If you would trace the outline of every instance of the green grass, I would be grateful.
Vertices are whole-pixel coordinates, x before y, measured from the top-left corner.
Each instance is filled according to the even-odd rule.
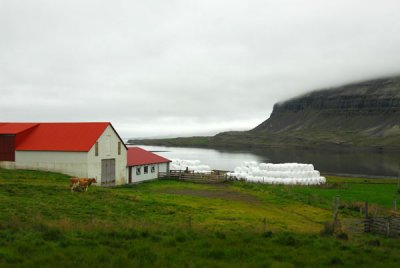
[[[375,179],[353,178],[346,178],[330,176],[326,185],[322,186],[286,186],[276,185],[254,184],[250,184],[242,182],[236,182],[234,185],[241,189],[250,189],[253,191],[264,193],[271,193],[276,196],[294,201],[297,201],[321,207],[327,208],[331,207],[337,195],[343,204],[359,203],[364,203],[366,202],[388,209],[392,208],[394,199],[398,199],[400,205],[400,193],[398,190],[397,180],[391,179]]]
[[[377,236],[349,234],[349,241],[320,235],[325,222],[332,218],[331,199],[340,192],[343,202],[364,201],[365,196],[375,195],[370,201],[387,208],[387,202],[393,195],[396,185],[390,181],[380,184],[370,184],[362,180],[330,178],[331,188],[304,187],[288,187],[234,182],[221,186],[192,184],[168,180],[159,180],[136,185],[111,188],[91,187],[87,193],[69,192],[68,177],[61,174],[31,171],[0,169],[0,267],[89,267],[93,266],[110,267],[314,267],[333,266],[394,267],[400,260],[400,241]],[[343,209],[340,215],[341,219],[356,217],[350,211]]]

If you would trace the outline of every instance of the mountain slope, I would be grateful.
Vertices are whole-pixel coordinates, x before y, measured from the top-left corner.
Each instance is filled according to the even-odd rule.
[[[400,78],[393,78],[389,79],[382,79],[344,86],[339,88],[316,91],[300,97],[281,103],[275,105],[270,118],[255,128],[253,132],[267,131],[272,132],[296,131],[306,129],[345,131],[363,130],[368,135],[385,135],[385,131],[394,126],[399,124],[400,104]]]
[[[275,105],[271,117],[252,130],[244,132],[224,132],[212,137],[199,137],[141,141],[141,143],[150,144],[182,146],[221,147],[267,147],[271,146],[312,147],[358,147],[391,150],[391,149],[400,150],[400,77],[392,77],[347,85],[341,87],[315,91],[307,94]]]

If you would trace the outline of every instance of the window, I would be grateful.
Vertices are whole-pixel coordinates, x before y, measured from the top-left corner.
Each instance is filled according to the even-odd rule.
[[[106,155],[110,155],[111,153],[111,135],[107,135],[106,137],[105,144],[105,151]]]
[[[151,168],[151,173],[154,173],[155,171],[155,165],[152,165]]]
[[[142,168],[138,167],[136,169],[136,175],[141,175],[141,169]]]
[[[121,142],[118,142],[118,155],[121,155]]]
[[[99,145],[97,141],[95,144],[95,156],[98,156],[99,154]]]
[[[144,174],[147,174],[148,172],[148,166],[145,166],[144,169]]]

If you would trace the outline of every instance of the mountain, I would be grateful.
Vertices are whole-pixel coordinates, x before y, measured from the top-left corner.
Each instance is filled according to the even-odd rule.
[[[198,137],[152,140],[130,141],[130,143],[175,146],[218,147],[257,148],[264,147],[287,147],[334,148],[338,147],[351,149],[355,148],[387,150],[400,150],[400,76],[351,84],[339,87],[315,91],[274,105],[273,111],[270,117],[252,130],[241,132],[224,132],[211,137]]]

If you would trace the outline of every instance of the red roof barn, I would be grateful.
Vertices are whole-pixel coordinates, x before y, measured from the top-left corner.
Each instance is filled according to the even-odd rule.
[[[59,172],[79,177],[95,177],[103,184],[120,184],[125,183],[126,175],[127,148],[118,134],[109,122],[64,122],[60,123],[0,123],[0,166],[5,167],[27,169],[38,169]]]
[[[123,184],[157,178],[160,172],[168,172],[170,160],[140,148],[134,147],[128,149],[110,122],[33,123],[6,123],[0,122],[0,167],[27,169],[36,169],[59,172],[79,177],[94,177],[103,185]],[[131,173],[135,169],[135,176]]]

